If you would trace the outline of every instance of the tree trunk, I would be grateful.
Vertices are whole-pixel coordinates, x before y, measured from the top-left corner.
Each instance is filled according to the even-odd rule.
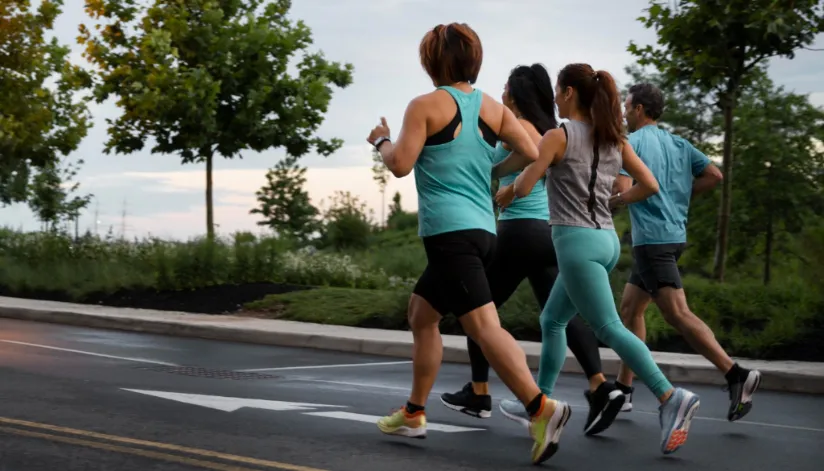
[[[731,188],[733,177],[732,172],[733,154],[732,156],[734,94],[729,92],[723,101],[724,127],[723,159],[722,170],[724,176],[722,184],[722,194],[718,213],[717,230],[717,241],[714,266],[714,277],[719,281],[724,281],[728,243],[730,214],[731,210]]]
[[[214,228],[213,205],[213,180],[212,176],[213,164],[213,155],[210,153],[205,155],[206,167],[206,212],[207,238],[211,241],[214,237]]]

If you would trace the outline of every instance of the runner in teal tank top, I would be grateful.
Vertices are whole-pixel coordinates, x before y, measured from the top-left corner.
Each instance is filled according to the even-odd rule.
[[[566,402],[550,399],[541,392],[528,366],[523,349],[501,325],[491,293],[486,271],[494,253],[496,238],[495,218],[490,194],[491,180],[522,169],[537,159],[537,146],[509,109],[471,86],[478,78],[484,51],[476,33],[466,24],[437,25],[426,34],[420,45],[420,60],[436,89],[412,100],[407,107],[398,140],[392,143],[385,118],[371,131],[367,140],[374,145],[390,171],[399,179],[414,171],[419,204],[419,231],[427,257],[427,264],[410,297],[408,319],[413,335],[413,370],[412,391],[405,406],[377,421],[378,429],[385,434],[422,438],[426,436],[426,405],[442,361],[443,345],[438,325],[444,315],[454,314],[468,336],[478,343],[492,367],[529,413],[532,440],[531,463],[538,464],[551,457],[558,448],[558,439],[572,411]],[[499,141],[505,142],[517,152],[496,164],[493,160],[495,144]]]
[[[489,194],[492,177],[492,170],[495,148],[472,129],[461,127],[456,137],[448,142],[437,142],[424,147],[414,167],[414,171],[418,200],[419,236],[426,237],[459,230],[480,229],[496,235],[494,209]],[[459,106],[457,116],[465,123],[475,123],[480,121],[479,114],[483,93],[476,89],[468,93],[449,86],[441,86],[436,88],[448,92]]]
[[[550,217],[547,192],[545,185],[545,180],[543,177],[534,187],[528,196],[521,198],[517,198],[506,208],[501,211],[498,218],[499,221],[504,221],[518,219],[535,219],[548,221]],[[512,174],[503,176],[499,180],[499,187],[502,188],[513,184],[516,178],[521,172],[519,171]],[[502,143],[499,142],[496,148],[495,157],[496,162],[501,161],[509,155],[511,151],[504,148]]]

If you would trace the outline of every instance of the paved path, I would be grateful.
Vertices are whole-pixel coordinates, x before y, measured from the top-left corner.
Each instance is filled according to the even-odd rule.
[[[415,441],[381,435],[372,419],[404,404],[412,378],[408,360],[319,350],[263,346],[0,319],[0,470],[59,470],[177,471],[207,469],[240,471],[270,469],[299,471],[474,470],[534,469],[529,463],[530,442],[521,426],[507,420],[495,409],[492,419],[477,420],[442,407],[436,394],[461,387],[469,377],[466,365],[444,364],[427,410],[431,429],[427,441]],[[582,391],[585,382],[576,374],[560,378],[557,396],[573,403],[573,416],[562,439],[560,452],[544,466],[561,470],[595,470],[609,463],[609,470],[654,471],[692,469],[743,471],[790,468],[794,471],[820,470],[824,457],[824,396],[759,391],[753,412],[742,422],[731,424],[726,421],[727,395],[717,386],[690,386],[702,396],[702,407],[687,444],[674,456],[664,457],[658,452],[659,431],[655,400],[647,390],[637,391],[634,411],[623,415],[602,437],[587,438],[581,433],[586,412]],[[493,380],[494,403],[509,395],[499,381]]]

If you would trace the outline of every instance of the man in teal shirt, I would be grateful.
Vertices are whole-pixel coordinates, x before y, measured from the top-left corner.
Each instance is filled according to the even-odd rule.
[[[674,327],[696,351],[709,360],[724,374],[729,387],[731,404],[727,416],[729,421],[738,420],[748,413],[752,404],[752,396],[760,384],[760,371],[743,369],[729,357],[717,341],[711,329],[692,312],[687,303],[677,263],[686,245],[687,235],[687,217],[691,198],[695,195],[715,188],[722,179],[722,173],[705,155],[686,140],[659,127],[657,121],[663,113],[664,101],[661,91],[653,85],[645,83],[632,86],[625,102],[625,116],[630,134],[629,141],[636,153],[659,181],[660,191],[647,200],[629,205],[634,263],[633,269],[622,296],[621,315],[626,326],[645,341],[644,313],[650,301],[654,301],[668,323]],[[632,371],[623,363],[617,384],[624,392],[627,398],[623,410],[631,411]],[[616,181],[616,187],[619,192],[614,198],[620,201],[620,192],[626,191],[632,184],[631,177],[622,170]]]

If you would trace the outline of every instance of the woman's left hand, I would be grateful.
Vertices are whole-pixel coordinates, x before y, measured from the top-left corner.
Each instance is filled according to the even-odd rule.
[[[513,202],[515,198],[514,185],[510,184],[499,189],[495,197],[496,203],[503,209],[509,206]]]
[[[377,125],[370,133],[367,140],[370,144],[374,144],[377,139],[381,137],[390,137],[390,131],[387,123],[385,118],[381,116],[381,124]]]

